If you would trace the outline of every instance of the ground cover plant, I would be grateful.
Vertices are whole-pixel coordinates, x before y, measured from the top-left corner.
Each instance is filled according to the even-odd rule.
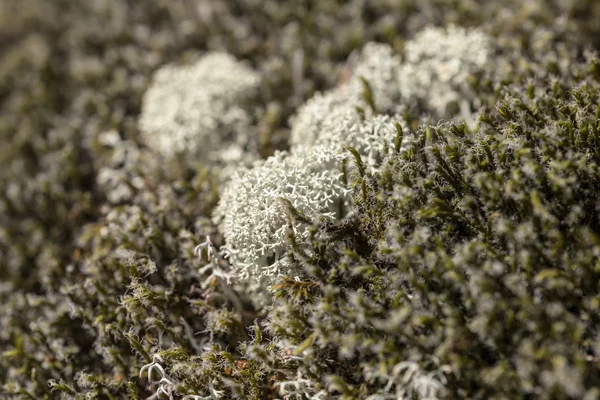
[[[558,1],[385,0],[365,1],[194,0],[137,2],[123,0],[73,1],[0,1],[0,374],[0,397],[10,399],[595,399],[600,397],[600,201],[600,48],[599,6],[594,0]]]

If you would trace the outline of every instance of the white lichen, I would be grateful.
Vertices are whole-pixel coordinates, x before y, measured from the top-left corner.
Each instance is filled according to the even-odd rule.
[[[352,147],[360,153],[363,161],[370,171],[376,170],[388,151],[394,147],[397,134],[396,123],[400,123],[403,133],[402,147],[405,148],[412,138],[408,127],[399,115],[392,116],[379,114],[363,120],[356,111],[347,107],[341,107],[331,112],[323,122],[318,136],[314,138],[311,145],[316,148],[325,147],[343,151],[345,147]],[[307,147],[311,144],[307,143],[303,147]]]
[[[223,190],[220,201],[213,214],[213,218],[226,240],[225,252],[241,279],[250,280],[260,287],[264,288],[274,284],[278,275],[289,273],[284,251],[289,228],[298,236],[306,235],[306,227],[302,223],[288,224],[288,210],[281,198],[289,200],[294,208],[310,218],[335,218],[339,211],[339,207],[346,197],[349,191],[341,180],[340,164],[345,155],[331,149],[318,149],[304,150],[299,148],[292,154],[285,152],[279,152],[265,160],[256,162],[252,168],[244,168],[237,172]]]
[[[373,369],[366,369],[367,379],[372,382],[375,380],[382,381],[387,381],[386,385],[375,394],[368,397],[367,400],[407,400],[411,399],[422,400],[440,400],[446,398],[449,392],[446,386],[448,383],[447,376],[450,372],[449,366],[439,366],[439,361],[434,358],[431,363],[432,371],[425,371],[418,363],[411,361],[400,362],[393,367],[391,371],[384,371]]]
[[[365,103],[364,90],[365,89],[363,80],[367,82],[372,93],[376,112],[381,113],[391,113],[397,111],[400,104],[401,96],[398,78],[398,72],[401,66],[401,59],[399,55],[395,53],[392,47],[386,44],[371,42],[365,45],[357,61],[347,85],[341,87],[341,95],[348,99],[352,103],[368,111],[369,105]]]
[[[491,57],[492,39],[481,31],[454,27],[444,28],[429,28],[422,31],[406,44],[402,61],[389,45],[374,43],[365,45],[347,80],[331,91],[317,94],[302,106],[291,120],[290,145],[318,145],[320,139],[331,135],[331,127],[339,123],[344,124],[348,121],[340,118],[342,114],[358,116],[358,110],[368,119],[376,114],[398,115],[410,110],[419,114],[426,114],[436,118],[451,118],[460,117],[472,123],[472,112],[478,108],[478,104],[473,104],[475,97],[470,87],[469,79],[483,70]],[[333,135],[338,138],[344,138],[348,145],[353,145],[342,135]],[[395,116],[397,120],[402,123],[401,117]],[[365,94],[370,91],[371,100]]]
[[[338,88],[324,93],[318,93],[301,107],[298,112],[291,120],[291,127],[290,142],[292,146],[308,146],[319,145],[319,141],[329,135],[328,129],[335,123],[337,115],[342,114],[348,115],[354,114],[354,119],[358,119],[358,108],[368,117],[381,113],[391,113],[401,109],[400,98],[400,91],[397,79],[400,65],[400,59],[389,45],[374,43],[368,43],[364,48],[355,65],[347,82],[343,82]],[[373,111],[365,98],[365,83],[370,90],[375,107]]]
[[[317,93],[310,99],[299,109],[297,114],[291,118],[291,122],[290,142],[291,146],[306,145],[313,145],[321,135],[322,131],[322,125],[331,113],[335,110],[341,108],[349,109],[353,106],[347,104],[347,100],[340,96],[338,92],[334,91],[330,91],[325,93]]]
[[[327,398],[327,392],[324,390],[317,390],[318,385],[317,383],[303,377],[301,372],[299,369],[297,372],[296,378],[292,380],[276,382],[273,386],[276,386],[280,395],[282,396],[282,400],[323,400]]]
[[[252,104],[256,99],[260,82],[259,75],[230,55],[223,53],[209,53],[191,65],[167,65],[155,72],[151,85],[143,97],[142,109],[139,125],[148,146],[168,157],[190,154],[197,160],[204,163],[213,162],[222,163],[225,158],[229,163],[247,159],[255,150],[249,133],[253,121]]]
[[[469,77],[483,69],[489,61],[491,55],[492,41],[490,37],[478,29],[469,29],[451,26],[446,29],[429,27],[420,32],[411,40],[406,43],[403,62],[399,70],[398,79],[403,102],[408,103],[418,102],[429,113],[439,118],[449,118],[459,114],[465,118],[469,118],[471,107],[470,103],[474,97],[469,86]]]

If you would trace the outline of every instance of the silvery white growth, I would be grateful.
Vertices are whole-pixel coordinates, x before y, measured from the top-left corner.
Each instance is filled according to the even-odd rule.
[[[325,390],[317,391],[315,382],[302,377],[302,373],[299,369],[295,380],[275,382],[275,385],[282,396],[282,400],[323,400],[327,398],[327,394]]]
[[[326,147],[342,151],[345,146],[350,146],[359,151],[366,166],[375,169],[385,156],[386,147],[393,148],[397,133],[395,123],[399,122],[403,127],[404,136],[403,141],[403,149],[410,140],[409,128],[400,116],[376,115],[363,120],[355,109],[348,107],[339,107],[332,111],[323,121],[318,135],[303,146]]]
[[[167,156],[172,156],[184,153],[193,155],[203,161],[237,161],[247,156],[243,150],[250,142],[247,132],[252,121],[252,117],[249,112],[253,100],[257,97],[260,80],[259,75],[227,53],[209,53],[190,66],[167,65],[158,70],[154,75],[152,83],[144,96],[139,124],[149,146]]]
[[[407,102],[418,101],[424,105],[428,111],[441,118],[455,115],[460,110],[464,117],[469,117],[470,109],[469,101],[471,96],[467,80],[470,75],[482,70],[490,58],[492,39],[479,30],[455,27],[443,28],[428,27],[405,44],[405,56],[398,78],[403,100]]]
[[[306,227],[299,223],[294,226],[288,226],[287,208],[280,198],[287,198],[297,210],[312,218],[321,217],[335,218],[340,201],[350,192],[341,182],[340,164],[345,155],[329,149],[298,149],[293,154],[279,152],[265,160],[257,161],[252,168],[244,168],[237,172],[225,186],[219,203],[213,214],[213,219],[218,225],[226,240],[226,252],[230,261],[242,279],[249,279],[263,288],[274,284],[278,274],[288,273],[283,251],[289,228],[298,236],[305,234]]]
[[[366,44],[348,80],[335,89],[323,94],[319,93],[305,103],[291,120],[291,145],[312,145],[320,138],[330,134],[324,127],[326,119],[335,120],[334,114],[342,109],[348,112],[358,107],[364,110],[368,118],[373,113],[365,98],[365,81],[370,88],[376,113],[395,114],[411,106],[421,106],[422,110],[441,118],[453,117],[459,113],[466,119],[470,120],[472,95],[468,83],[468,78],[473,74],[481,71],[490,58],[492,43],[492,39],[479,30],[469,30],[462,28],[450,27],[446,29],[440,28],[427,28],[406,43],[405,56],[402,62],[389,45],[370,43]]]
[[[153,399],[167,398],[171,400],[174,400],[175,396],[175,386],[178,382],[177,380],[167,374],[163,366],[164,362],[163,358],[158,354],[154,354],[151,362],[142,366],[139,372],[139,378],[142,379],[145,373],[150,384],[152,385],[158,384],[155,394],[148,398],[148,400]],[[209,382],[209,396],[189,395],[182,397],[182,400],[216,400],[220,399],[224,396],[224,392],[215,389],[213,382]],[[154,371],[155,371],[160,379],[156,379],[152,376]]]
[[[448,391],[446,387],[447,381],[446,375],[449,371],[449,366],[436,366],[435,370],[431,372],[424,371],[417,362],[406,361],[397,364],[392,368],[391,373],[382,373],[376,370],[366,371],[370,377],[369,380],[378,379],[384,379],[388,381],[386,385],[379,393],[369,396],[366,400],[438,400],[446,398]]]
[[[147,370],[148,381],[152,384],[158,383],[158,387],[155,394],[150,398],[160,398],[162,394],[171,400],[174,400],[173,390],[174,380],[167,375],[162,365],[161,364],[165,362],[160,355],[156,354],[153,357],[152,362],[141,367],[139,374],[139,378],[141,379]],[[156,371],[161,378],[158,380],[153,379],[152,372]]]
[[[365,88],[363,79],[367,82],[371,90],[377,112],[391,112],[399,109],[400,91],[397,79],[400,66],[400,59],[389,45],[373,43],[368,43],[364,48],[347,82],[343,82],[338,88],[325,93],[318,93],[301,107],[298,112],[291,120],[291,129],[290,142],[292,146],[298,145],[309,146],[314,145],[321,138],[325,137],[329,134],[323,126],[326,120],[336,119],[331,114],[339,112],[346,113],[355,112],[357,119],[356,108],[360,106],[368,115],[372,115],[372,111],[366,103],[364,97]]]
[[[305,145],[311,145],[316,142],[317,138],[321,136],[322,130],[322,124],[333,111],[339,108],[352,108],[346,104],[347,100],[336,91],[331,91],[323,93],[316,93],[313,97],[306,101],[295,116],[291,118],[290,146]]]
[[[376,112],[385,113],[396,111],[401,97],[400,89],[398,79],[398,72],[401,66],[401,61],[400,56],[396,54],[391,46],[385,44],[370,42],[365,45],[354,69],[347,85],[342,87],[341,94],[363,108],[367,108],[367,104],[364,103],[364,84],[362,79],[366,80],[373,94]]]

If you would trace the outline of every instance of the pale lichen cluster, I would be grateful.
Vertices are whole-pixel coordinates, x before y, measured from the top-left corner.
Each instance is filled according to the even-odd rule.
[[[336,176],[342,167],[328,160],[341,160],[350,154],[344,148],[350,147],[359,151],[368,167],[375,168],[383,159],[394,143],[398,130],[397,123],[405,133],[403,140],[405,149],[412,138],[406,122],[400,114],[393,114],[425,102],[426,106],[434,115],[449,116],[446,109],[448,98],[460,98],[470,110],[470,103],[465,94],[468,89],[468,78],[482,69],[489,55],[490,39],[481,32],[455,28],[444,29],[428,28],[406,44],[404,61],[389,45],[368,43],[357,58],[347,79],[329,92],[317,94],[303,105],[291,120],[290,155],[279,154],[255,165],[249,170],[238,173],[225,187],[214,217],[225,237],[227,251],[234,267],[242,272],[243,279],[251,278],[259,282],[265,281],[272,285],[279,274],[286,273],[283,246],[286,240],[286,210],[279,197],[288,198],[296,208],[312,217],[332,217],[330,206],[344,200],[344,191],[339,180],[323,179],[328,173]],[[323,164],[315,168],[315,153]]]
[[[307,225],[300,223],[290,224],[286,205],[282,199],[287,199],[299,211],[313,218],[336,218],[343,203],[347,200],[349,189],[343,184],[341,168],[343,155],[330,149],[308,150],[304,151],[298,149],[293,153],[279,152],[265,160],[256,162],[251,168],[239,170],[223,190],[219,204],[213,212],[213,218],[224,236],[226,244],[223,250],[232,264],[237,269],[241,279],[255,281],[265,290],[276,282],[278,275],[290,273],[285,256],[285,245],[290,231],[300,236],[306,236]]]
[[[257,154],[256,144],[251,137],[253,120],[253,112],[259,92],[260,76],[250,68],[227,53],[209,53],[190,65],[167,65],[162,67],[154,74],[151,85],[144,95],[139,122],[140,129],[144,134],[146,143],[155,150],[167,156],[191,156],[205,163],[235,163],[243,162],[256,158]]]

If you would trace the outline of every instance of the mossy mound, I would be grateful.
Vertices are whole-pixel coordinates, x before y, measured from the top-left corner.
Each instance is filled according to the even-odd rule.
[[[124,1],[7,0],[0,3],[0,304],[0,393],[7,398],[145,398],[163,390],[156,398],[326,399],[467,398],[600,398],[598,324],[600,144],[598,136],[600,72],[598,59],[584,50],[600,47],[599,5],[591,0],[546,2],[446,0],[304,1]],[[219,168],[161,155],[144,144],[138,121],[143,96],[155,71],[165,64],[187,64],[209,51],[226,51],[253,68],[261,78],[254,122],[263,159],[288,145],[289,119],[315,91],[335,89],[352,73],[353,52],[373,40],[389,44],[400,57],[406,57],[405,43],[429,26],[478,28],[496,42],[488,66],[469,79],[469,100],[479,111],[469,123],[432,121],[418,104],[402,116],[404,129],[379,148],[388,154],[376,168],[360,168],[360,153],[346,153],[357,161],[342,172],[354,185],[354,199],[344,220],[312,220],[286,203],[290,227],[299,222],[310,232],[306,238],[290,234],[281,252],[296,276],[281,276],[269,293],[271,306],[255,310],[246,282],[235,280],[228,261],[212,253],[224,241],[210,219],[219,196]],[[205,251],[197,258],[193,248],[206,237]]]
[[[600,147],[598,59],[574,68],[575,87],[553,79],[530,82],[530,87],[507,87],[495,108],[478,116],[478,128],[471,132],[463,125],[421,126],[409,151],[394,155],[392,148],[380,174],[357,177],[355,202],[362,211],[357,218],[337,224],[316,225],[310,243],[294,242],[292,259],[306,270],[304,281],[279,285],[280,302],[276,303],[265,324],[273,335],[303,349],[300,364],[301,373],[344,398],[403,398],[411,394],[420,399],[427,393],[449,398],[598,398],[598,332],[600,229],[597,194],[600,187]]]

